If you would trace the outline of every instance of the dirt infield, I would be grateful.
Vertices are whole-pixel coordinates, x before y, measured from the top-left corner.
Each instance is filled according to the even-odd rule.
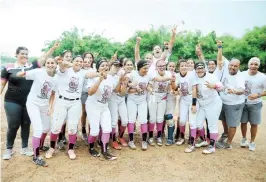
[[[263,122],[260,126],[256,142],[257,147],[255,152],[251,152],[247,149],[240,148],[239,144],[240,140],[240,129],[238,128],[233,145],[233,150],[218,150],[215,154],[206,156],[202,154],[202,149],[198,149],[194,152],[190,154],[183,153],[186,146],[177,147],[179,146],[148,147],[150,148],[144,152],[140,150],[140,139],[138,134],[136,143],[138,148],[135,152],[126,147],[121,151],[112,151],[117,155],[118,160],[109,162],[99,158],[94,158],[88,155],[87,148],[81,139],[77,139],[80,146],[76,151],[77,159],[71,161],[65,152],[57,151],[55,157],[46,161],[50,165],[46,168],[42,167],[38,167],[32,163],[30,157],[22,156],[18,153],[21,146],[20,130],[18,133],[15,143],[15,149],[16,153],[10,161],[1,161],[2,181],[6,182],[13,181],[17,182],[20,181],[56,182],[61,181],[91,181],[95,182],[102,181],[125,181],[129,182],[134,181],[204,181],[266,181],[266,121],[266,109],[264,106],[263,110]],[[1,112],[2,116],[1,121],[1,153],[5,148],[5,144],[7,124],[2,102]],[[220,123],[220,133],[222,127]],[[48,144],[49,136],[46,141]],[[31,138],[29,144],[31,147]]]

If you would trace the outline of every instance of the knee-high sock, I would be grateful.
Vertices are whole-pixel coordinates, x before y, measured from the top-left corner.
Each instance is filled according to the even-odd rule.
[[[51,131],[50,140],[50,147],[54,149],[55,148],[55,144],[56,140],[57,140],[58,134],[53,134]]]
[[[214,146],[215,148],[215,143],[217,139],[218,135],[218,133],[210,133],[210,145]]]
[[[119,137],[122,138],[124,134],[126,127],[127,126],[122,126],[121,124],[119,131]]]
[[[69,150],[73,150],[73,148],[76,142],[77,136],[76,134],[71,134],[73,135],[69,134],[69,143],[68,147],[69,145]]]
[[[157,135],[158,138],[161,137],[163,125],[163,123],[156,123]]]
[[[32,137],[32,144],[34,152],[34,156],[36,157],[39,156],[39,152],[40,142],[40,138],[34,137]]]
[[[198,130],[194,129],[190,129],[191,133],[190,141],[191,139],[191,145],[193,145],[194,147],[196,136],[196,131]]]
[[[116,141],[116,128],[112,128],[112,134],[111,132],[112,139],[111,137],[112,141]]]
[[[103,150],[102,148],[103,152],[106,152],[107,147],[106,146],[108,142],[110,137],[110,133],[102,133],[101,141],[103,146]]]
[[[184,138],[185,132],[185,126],[186,128],[185,124],[184,126],[179,125],[180,130],[181,138]]]
[[[43,147],[45,139],[47,135],[47,133],[42,133],[42,135],[40,141],[40,147]]]

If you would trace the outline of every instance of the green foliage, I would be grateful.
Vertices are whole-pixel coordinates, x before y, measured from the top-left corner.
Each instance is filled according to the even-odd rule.
[[[238,58],[241,62],[241,69],[247,69],[247,63],[251,57],[256,56],[260,58],[262,66],[260,70],[265,72],[266,58],[266,26],[262,27],[256,27],[252,30],[247,30],[246,34],[240,39],[238,39],[229,35],[225,35],[217,37],[215,32],[213,31],[206,35],[203,35],[200,31],[192,32],[181,32],[176,35],[176,40],[174,44],[173,53],[170,59],[176,61],[181,58],[189,59],[187,58],[197,59],[195,52],[195,45],[200,43],[206,59],[216,59],[217,50],[216,43],[218,39],[223,41],[223,55],[229,59],[234,58]],[[69,31],[63,32],[60,37],[60,48],[54,52],[54,56],[60,55],[65,50],[71,50],[74,55],[81,55],[85,52],[99,53],[98,57],[104,57],[111,58],[113,54],[117,51],[119,57],[123,56],[134,59],[134,50],[136,37],[142,37],[140,50],[141,58],[144,58],[145,54],[151,53],[155,45],[163,46],[164,41],[169,41],[171,36],[171,32],[169,28],[162,26],[158,29],[152,28],[147,31],[138,30],[123,44],[117,42],[113,42],[112,40],[97,34],[93,34],[84,35],[83,30],[79,30],[75,27]],[[47,41],[42,51],[46,51],[53,45],[56,40],[51,41]]]

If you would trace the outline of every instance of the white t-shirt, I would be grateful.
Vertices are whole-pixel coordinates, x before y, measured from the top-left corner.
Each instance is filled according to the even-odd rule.
[[[131,82],[132,83],[137,83],[137,84],[142,91],[143,92],[137,93],[129,93],[127,98],[133,100],[137,102],[141,102],[145,100],[146,100],[147,96],[147,88],[149,81],[151,81],[155,78],[155,74],[148,74],[144,76],[140,76],[138,72],[139,71],[132,71],[129,75],[129,79]]]
[[[99,86],[97,91],[92,95],[87,98],[86,104],[94,105],[96,106],[103,107],[108,106],[108,101],[112,94],[112,93],[116,86],[116,81],[111,75],[107,75],[107,78],[102,81]],[[99,79],[99,77],[91,79],[88,79],[87,84],[86,86],[87,90],[95,84]]]
[[[153,59],[151,64],[149,68],[149,73],[154,73],[156,70],[156,65],[157,61],[161,59],[161,57],[159,58],[155,58],[153,55]],[[168,52],[166,56],[165,62],[167,65],[168,61],[168,60],[171,55],[169,52]]]
[[[248,99],[248,95],[253,94],[259,93],[260,94],[264,91],[266,90],[266,75],[260,72],[259,72],[255,75],[249,75],[248,70],[241,73],[243,78],[245,82],[245,90],[244,94],[245,94],[247,100],[247,104],[256,104],[262,102],[262,98],[254,99],[255,100],[250,100]]]
[[[244,90],[245,88],[245,83],[240,72],[239,72],[235,75],[230,75],[228,69],[225,69],[223,74],[222,81],[221,81],[224,87],[224,88],[223,92],[220,92],[220,96],[224,104],[229,105],[235,105],[240,104],[245,102],[245,98],[244,94],[240,95],[233,94],[229,94],[227,93],[228,89],[240,90],[238,89]]]
[[[38,68],[26,72],[26,77],[25,75],[26,80],[33,80],[33,83],[29,94],[27,98],[27,100],[39,105],[40,106],[49,106],[49,101],[51,94],[52,91],[56,85],[56,84],[58,80],[56,75],[53,77],[49,76],[44,68]]]
[[[154,93],[155,99],[163,100],[165,99],[166,101],[167,97],[167,94],[170,83],[170,81],[161,82],[153,81],[148,82],[152,85],[152,88]],[[173,75],[170,72],[166,71],[165,71],[165,75],[163,76],[167,76],[169,77]],[[154,75],[154,77],[158,77],[160,76],[157,70]]]
[[[188,71],[186,75],[187,76],[182,77],[180,73],[178,74],[177,75],[179,81],[178,83],[181,94],[181,98],[188,102],[192,102],[192,87],[195,80],[195,72],[193,71]]]
[[[122,96],[118,93],[114,92],[112,92],[112,94],[110,98],[111,101],[119,103],[123,101],[125,101],[125,96],[126,95]],[[116,88],[119,82],[120,76],[118,75],[110,75],[110,77],[112,77],[114,81],[115,86],[114,90]]]
[[[81,96],[82,91],[84,82],[85,80],[86,71],[82,69],[80,71],[76,72],[74,72],[73,68],[68,68],[63,74],[60,70],[57,72],[58,78],[58,94],[62,96],[67,98],[72,99],[80,98]]]
[[[205,85],[207,81],[208,82],[214,84],[220,83],[219,82],[216,76],[212,74],[206,73],[206,74],[203,78],[199,78],[199,76],[197,80],[194,80],[193,86],[194,85],[198,85],[197,90],[198,91],[197,94],[198,101],[200,105],[206,105],[214,101],[218,98],[219,98],[218,92],[214,89],[211,89],[209,88]]]

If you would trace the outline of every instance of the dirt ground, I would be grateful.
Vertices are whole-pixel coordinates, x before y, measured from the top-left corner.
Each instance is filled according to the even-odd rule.
[[[217,149],[215,154],[206,156],[202,154],[202,148],[198,149],[194,152],[189,154],[184,153],[186,145],[179,147],[175,145],[169,147],[165,146],[161,147],[151,147],[146,151],[141,151],[140,146],[140,138],[138,133],[136,138],[137,150],[133,151],[128,148],[124,148],[120,151],[112,151],[119,158],[115,161],[105,161],[102,157],[98,158],[91,157],[88,153],[87,147],[79,137],[78,142],[80,146],[76,151],[77,160],[70,160],[65,152],[57,151],[54,158],[47,160],[49,166],[45,168],[37,166],[31,162],[31,157],[21,156],[19,152],[21,145],[20,130],[18,133],[15,143],[15,155],[8,161],[1,160],[2,182],[34,181],[43,182],[72,181],[91,181],[95,182],[102,181],[125,181],[129,182],[134,181],[193,181],[266,181],[266,121],[266,109],[264,105],[263,112],[263,122],[260,126],[256,142],[257,147],[255,152],[251,152],[247,149],[244,149],[239,146],[240,138],[240,131],[239,127],[234,139],[233,150],[222,150]],[[1,113],[1,152],[5,150],[7,124],[2,102]],[[46,143],[48,144],[49,138],[47,136]],[[31,146],[31,137],[28,145]],[[220,133],[222,130],[221,123],[220,125]]]

